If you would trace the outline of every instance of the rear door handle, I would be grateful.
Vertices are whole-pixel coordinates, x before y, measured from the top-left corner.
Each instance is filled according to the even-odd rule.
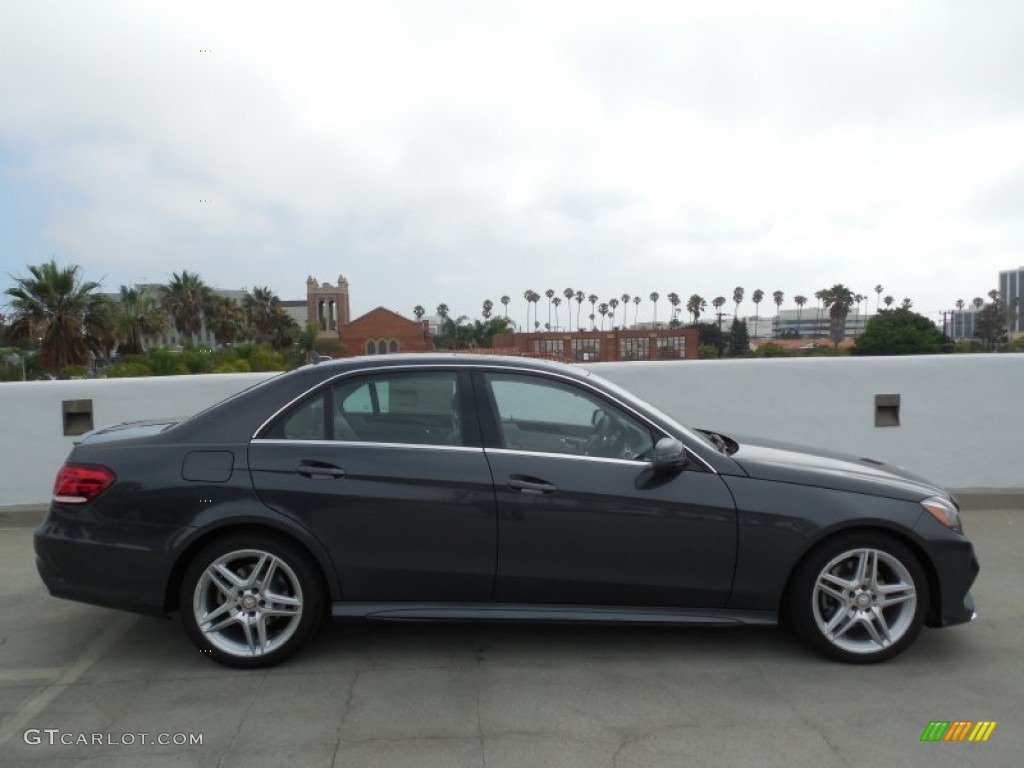
[[[319,479],[336,478],[341,478],[345,477],[346,473],[342,468],[323,462],[303,461],[296,466],[295,471],[299,474],[306,477]]]
[[[512,476],[507,483],[510,488],[524,493],[539,494],[550,494],[555,492],[559,489],[554,485],[542,480],[517,476]]]

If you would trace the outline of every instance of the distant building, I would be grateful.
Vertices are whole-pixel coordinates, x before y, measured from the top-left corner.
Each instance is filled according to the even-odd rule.
[[[948,326],[945,330],[948,336],[955,341],[965,341],[974,339],[978,310],[972,306],[961,310],[952,310],[948,316]]]
[[[796,310],[780,310],[772,320],[772,337],[797,332],[801,338],[830,337],[831,327],[828,308],[817,306],[807,306]],[[847,315],[844,338],[852,338],[862,334],[870,317],[865,314],[858,314],[855,308]],[[755,335],[750,333],[751,338]]]
[[[1024,294],[1024,265],[1014,270],[1000,271],[999,276],[999,295],[1007,314],[1007,328],[1013,338],[1024,332],[1024,318],[1022,318],[1022,294]]]
[[[434,350],[433,338],[426,323],[408,319],[384,307],[378,307],[339,328],[338,337],[345,346],[348,355],[381,354],[404,352],[425,352]]]
[[[495,334],[492,342],[494,347],[513,349],[523,354],[547,356],[579,362],[602,362],[644,360],[674,360],[698,358],[698,335],[696,329],[690,328],[680,329],[589,331]]]

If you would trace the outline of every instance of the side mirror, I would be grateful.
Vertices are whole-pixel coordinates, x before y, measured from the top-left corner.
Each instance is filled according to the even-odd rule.
[[[653,461],[653,468],[656,473],[663,473],[680,471],[686,467],[689,462],[689,458],[684,445],[677,439],[670,437],[666,437],[659,440],[655,445],[655,453]]]

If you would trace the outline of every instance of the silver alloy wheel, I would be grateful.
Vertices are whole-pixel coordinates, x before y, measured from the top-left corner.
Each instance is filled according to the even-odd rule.
[[[883,550],[871,548],[858,548],[846,551],[831,560],[818,574],[812,594],[813,615],[819,629],[827,640],[838,648],[854,654],[871,654],[889,647],[900,640],[913,625],[917,602],[917,591],[911,573],[900,560]]]
[[[284,645],[298,628],[302,616],[303,596],[299,579],[286,562],[273,554],[259,549],[243,549],[221,555],[204,570],[196,585],[193,596],[193,612],[199,630],[212,646],[228,654],[239,657],[258,657],[267,655]]]

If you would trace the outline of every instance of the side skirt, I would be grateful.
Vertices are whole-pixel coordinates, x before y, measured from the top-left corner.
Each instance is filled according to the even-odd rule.
[[[465,621],[583,623],[622,623],[713,626],[770,626],[778,623],[778,613],[773,611],[752,611],[716,609],[688,610],[673,608],[650,607],[638,608],[611,606],[525,604],[466,603],[334,602],[332,606],[332,619],[339,621],[356,619],[378,621]]]

